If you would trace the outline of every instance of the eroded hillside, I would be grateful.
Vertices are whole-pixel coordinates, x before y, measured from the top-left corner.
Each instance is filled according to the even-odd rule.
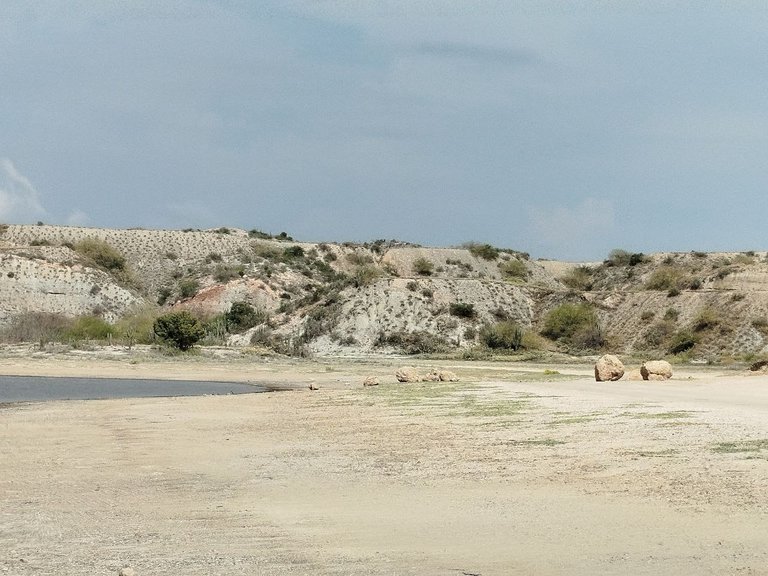
[[[262,233],[227,228],[185,231],[9,225],[0,234],[0,318],[7,340],[19,336],[19,324],[35,315],[99,318],[113,325],[140,315],[146,319],[169,310],[189,309],[207,322],[210,342],[267,346],[285,353],[355,353],[377,351],[428,352],[478,348],[487,343],[512,348],[548,348],[590,353],[603,348],[625,353],[684,353],[702,359],[765,353],[768,345],[768,263],[764,252],[710,254],[698,253],[642,255],[615,251],[605,262],[582,264],[529,260],[525,253],[474,244],[459,248],[426,248],[393,241],[363,244],[301,243],[283,234],[275,238]],[[587,336],[577,333],[568,338],[552,334],[551,313],[571,304],[595,315]],[[235,330],[221,319],[234,303],[244,302],[258,312],[250,326]],[[146,322],[137,328],[148,338]]]

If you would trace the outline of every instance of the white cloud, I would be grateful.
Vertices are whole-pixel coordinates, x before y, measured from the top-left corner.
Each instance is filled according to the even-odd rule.
[[[586,248],[596,240],[600,240],[611,235],[615,227],[615,211],[612,201],[588,197],[571,206],[559,205],[546,208],[538,207],[529,210],[529,224],[532,233],[541,245],[552,249],[554,253],[567,258],[583,254]]]
[[[88,215],[83,211],[79,209],[74,209],[68,216],[66,220],[67,225],[72,226],[83,226],[88,223],[89,219]]]
[[[20,222],[45,215],[45,211],[39,200],[37,192],[27,177],[20,173],[8,158],[0,158],[0,219],[4,221],[16,221]]]

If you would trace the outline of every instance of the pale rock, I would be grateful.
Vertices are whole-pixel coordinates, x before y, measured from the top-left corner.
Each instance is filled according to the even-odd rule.
[[[625,374],[625,367],[618,357],[608,354],[600,357],[594,367],[595,378],[597,382],[608,381],[617,381]]]
[[[419,382],[423,380],[420,375],[413,367],[402,367],[396,371],[395,376],[399,382],[410,383]]]
[[[367,376],[363,381],[363,386],[365,387],[374,386],[378,386],[380,383],[378,377],[374,376]]]
[[[657,360],[655,361],[649,361],[644,363],[641,368],[641,375],[644,380],[666,380],[672,378],[672,368],[669,362],[662,360]]]

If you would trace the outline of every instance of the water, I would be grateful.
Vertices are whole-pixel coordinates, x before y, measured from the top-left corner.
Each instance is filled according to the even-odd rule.
[[[40,401],[159,397],[167,397],[255,393],[267,391],[265,387],[240,383],[222,382],[133,379],[19,376],[0,376],[0,403]]]

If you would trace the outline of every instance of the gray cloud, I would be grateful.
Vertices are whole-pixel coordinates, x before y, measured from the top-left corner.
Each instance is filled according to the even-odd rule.
[[[7,222],[23,221],[42,216],[46,213],[39,200],[37,192],[29,179],[19,172],[9,158],[0,158],[0,219]]]

